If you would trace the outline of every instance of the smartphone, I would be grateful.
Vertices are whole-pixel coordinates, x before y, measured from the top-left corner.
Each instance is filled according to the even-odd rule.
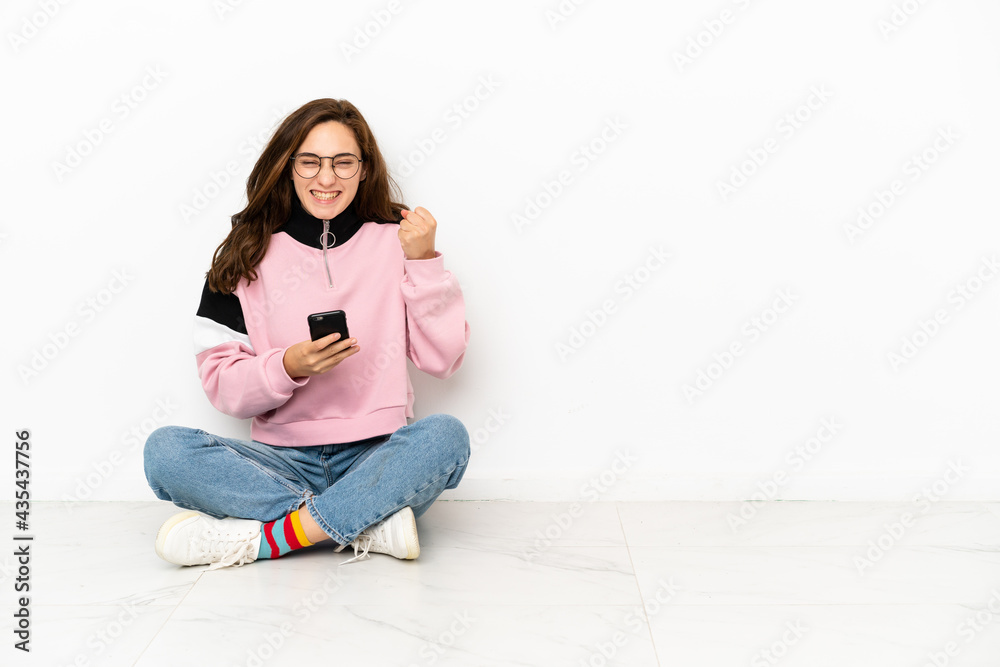
[[[335,310],[319,313],[310,314],[307,319],[311,338],[311,340],[315,341],[333,333],[341,333],[338,342],[349,338],[349,334],[346,319],[346,314],[341,310]]]

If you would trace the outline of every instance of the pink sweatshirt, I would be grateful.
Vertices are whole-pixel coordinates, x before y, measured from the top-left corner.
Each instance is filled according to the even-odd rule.
[[[306,213],[295,197],[290,220],[272,235],[266,254],[256,269],[259,278],[249,283],[243,278],[230,296],[210,292],[206,282],[194,327],[194,346],[199,377],[210,402],[220,411],[238,418],[252,418],[251,438],[276,446],[305,446],[350,442],[393,432],[413,417],[414,396],[405,359],[409,358],[417,368],[437,378],[447,378],[461,366],[470,335],[462,292],[456,278],[445,269],[441,252],[431,259],[406,260],[398,239],[398,222],[358,221],[352,205],[330,222],[329,229],[337,239],[335,247],[321,248],[323,222]],[[350,333],[361,350],[322,375],[291,378],[285,370],[282,357],[289,346],[310,338],[307,315],[330,310],[344,310]]]

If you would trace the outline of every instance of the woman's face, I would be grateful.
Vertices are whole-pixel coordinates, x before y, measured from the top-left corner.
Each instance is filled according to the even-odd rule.
[[[365,165],[362,161],[357,172],[350,178],[342,178],[334,172],[334,161],[322,158],[319,172],[311,178],[303,178],[292,168],[292,177],[296,193],[304,209],[316,218],[324,220],[333,218],[346,209],[356,195],[360,183],[366,175]],[[311,130],[301,145],[296,149],[295,154],[310,153],[322,157],[330,157],[345,153],[349,153],[360,158],[361,152],[353,133],[346,125],[335,121],[329,121],[317,125]]]

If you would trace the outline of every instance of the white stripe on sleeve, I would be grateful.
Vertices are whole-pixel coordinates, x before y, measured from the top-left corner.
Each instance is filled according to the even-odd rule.
[[[194,351],[195,355],[225,342],[236,341],[244,344],[253,351],[249,336],[233,330],[211,319],[196,315],[194,319],[193,333]]]

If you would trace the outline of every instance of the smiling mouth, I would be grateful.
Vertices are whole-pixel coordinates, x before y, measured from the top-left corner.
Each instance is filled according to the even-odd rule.
[[[332,201],[341,195],[340,191],[329,193],[314,190],[310,190],[310,193],[317,199],[323,201]]]

